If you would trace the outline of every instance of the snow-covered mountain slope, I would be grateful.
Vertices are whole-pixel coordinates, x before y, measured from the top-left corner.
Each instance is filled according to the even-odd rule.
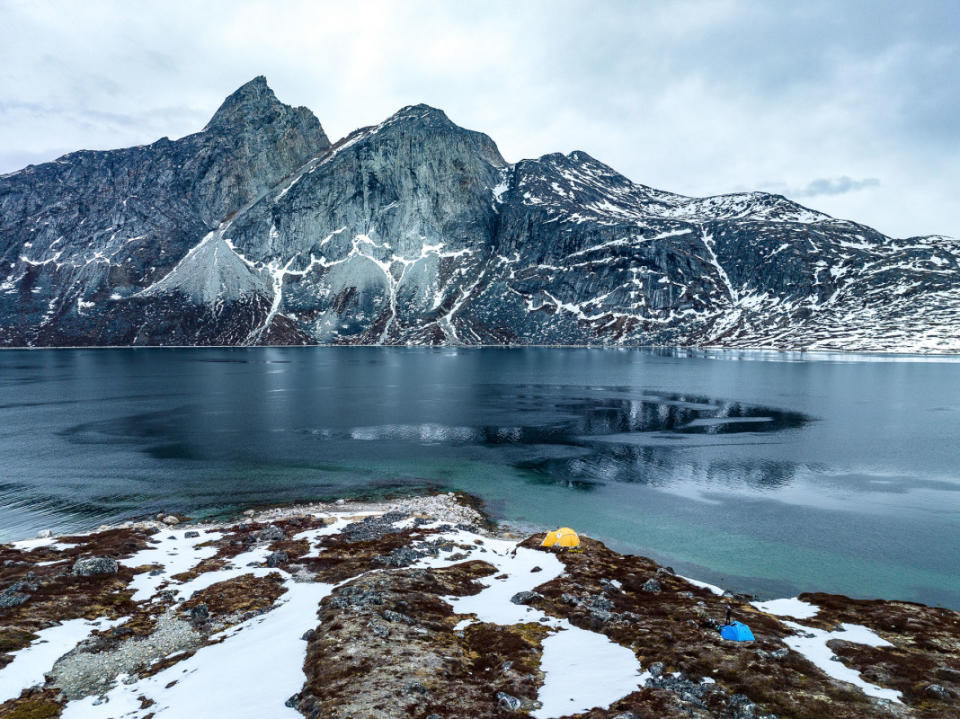
[[[660,344],[935,352],[960,352],[960,242],[943,236],[891,239],[869,228],[806,208],[778,195],[752,192],[693,199],[634,183],[585,153],[555,154],[508,165],[488,136],[455,126],[441,111],[422,105],[404,108],[377,126],[360,129],[332,146],[309,110],[286,107],[259,77],[232,95],[202,132],[177,141],[104,153],[81,152],[0,178],[0,344],[15,345],[358,343],[411,344]]]

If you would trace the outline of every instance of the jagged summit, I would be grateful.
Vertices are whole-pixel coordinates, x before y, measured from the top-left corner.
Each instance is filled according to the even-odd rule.
[[[277,98],[272,89],[268,86],[266,78],[262,75],[256,77],[243,85],[225,99],[204,129],[206,131],[215,128],[227,127],[241,123],[246,123],[265,120],[269,115],[282,111],[285,106]]]
[[[125,150],[70,154],[59,160],[0,177],[0,345],[327,343],[362,344],[652,344],[938,352],[960,352],[960,242],[939,236],[895,240],[856,223],[835,219],[776,194],[752,192],[694,198],[641,185],[580,150],[507,164],[491,137],[456,125],[442,110],[423,104],[405,106],[379,124],[358,129],[332,146],[311,111],[282,104],[261,75],[228,96],[203,132]]]

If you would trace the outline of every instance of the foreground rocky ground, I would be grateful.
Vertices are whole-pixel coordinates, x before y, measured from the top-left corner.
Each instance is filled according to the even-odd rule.
[[[578,551],[541,550],[540,535],[524,538],[493,528],[458,496],[442,495],[377,504],[316,505],[272,510],[226,524],[187,527],[173,516],[78,536],[42,538],[0,547],[0,717],[32,718],[149,717],[416,717],[442,719],[506,716],[615,718],[960,717],[960,613],[902,602],[862,601],[821,593],[761,603],[683,578],[643,557],[620,555],[587,538]],[[716,627],[728,604],[753,629],[755,642],[735,643],[722,640]]]

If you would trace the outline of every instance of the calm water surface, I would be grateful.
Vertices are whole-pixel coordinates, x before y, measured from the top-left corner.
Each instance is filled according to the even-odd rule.
[[[259,504],[439,488],[465,490],[481,497],[495,517],[538,526],[571,525],[620,549],[653,556],[685,574],[762,596],[791,595],[806,589],[914,600],[960,608],[960,363],[954,358],[904,360],[871,356],[787,355],[773,353],[558,349],[251,348],[0,351],[0,540],[23,538],[44,527],[63,532],[167,510],[205,517]]]

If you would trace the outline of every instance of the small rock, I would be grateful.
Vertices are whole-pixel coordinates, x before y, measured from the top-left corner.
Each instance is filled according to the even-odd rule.
[[[197,531],[192,530],[185,532],[184,537],[188,539],[194,538],[198,538],[201,534]]]
[[[542,569],[540,566],[534,566],[530,571],[532,573],[542,572]]]
[[[605,624],[613,620],[616,616],[616,615],[609,611],[593,609],[590,613],[591,621],[595,628],[599,629],[601,627]]]
[[[389,554],[377,557],[376,561],[390,567],[400,567],[407,566],[425,556],[423,552],[405,546],[399,547],[390,552]]]
[[[786,648],[781,648],[771,652],[771,656],[777,660],[781,660],[787,657],[790,651]]]
[[[509,671],[512,667],[513,665],[513,661],[509,660],[505,662],[504,662],[501,668],[502,671],[505,672]]]
[[[195,624],[201,624],[205,622],[209,619],[209,609],[204,603],[200,603],[190,609],[190,621]]]
[[[6,591],[0,595],[0,608],[10,608],[18,606],[30,600],[31,596],[27,594],[15,592],[8,593]]]
[[[675,570],[671,567],[667,566],[665,567],[659,567],[656,571],[656,575],[660,576],[667,575],[675,575]]]
[[[693,599],[694,598],[694,594],[692,592],[688,591],[680,591],[682,592],[678,592],[677,596],[683,598],[689,599]]]
[[[734,694],[730,699],[727,705],[727,712],[729,716],[738,719],[752,719],[755,715],[756,706],[749,698],[742,694]]]
[[[927,693],[940,699],[949,699],[953,697],[952,693],[941,685],[937,684],[929,684],[925,690]]]
[[[105,557],[87,557],[76,560],[71,571],[75,575],[86,577],[116,574],[119,570],[119,566],[116,560]]]
[[[248,509],[243,512],[243,516],[248,517],[252,517],[255,515],[255,511],[252,509]]]
[[[287,562],[289,558],[287,553],[283,550],[279,550],[268,555],[266,559],[266,564],[268,567],[275,568]]]
[[[298,704],[300,703],[301,695],[300,693],[296,693],[290,697],[285,701],[285,706],[289,708],[297,708]]]
[[[382,612],[381,616],[386,620],[393,623],[404,623],[410,625],[414,624],[415,622],[412,618],[402,613],[392,610],[386,610]]]
[[[515,711],[519,710],[522,704],[521,700],[513,696],[501,691],[496,694],[497,703],[500,708],[510,711]]]
[[[165,524],[170,526],[175,525],[180,523],[180,519],[173,515],[168,515],[163,517],[161,521]]]
[[[649,578],[641,587],[642,591],[654,593],[659,593],[661,590],[661,586],[659,582],[653,578]]]
[[[535,600],[543,598],[543,595],[537,592],[531,591],[522,591],[513,595],[510,600],[513,603],[519,605],[527,605]]]
[[[663,673],[665,668],[663,662],[657,662],[652,664],[648,667],[648,671],[652,677],[660,677]]]
[[[414,681],[407,683],[404,687],[404,691],[407,693],[417,693],[422,695],[427,693],[427,689],[423,684],[418,681]]]
[[[610,611],[614,607],[613,602],[601,594],[589,596],[585,603],[591,609],[603,611]]]
[[[372,619],[367,625],[374,634],[382,638],[386,638],[390,632],[389,628],[383,623]]]
[[[43,529],[38,532],[37,537],[40,538],[48,538],[52,537],[52,531],[49,529]]]
[[[316,636],[316,632],[313,628],[305,632],[301,637],[301,640],[306,641],[310,641]]]

